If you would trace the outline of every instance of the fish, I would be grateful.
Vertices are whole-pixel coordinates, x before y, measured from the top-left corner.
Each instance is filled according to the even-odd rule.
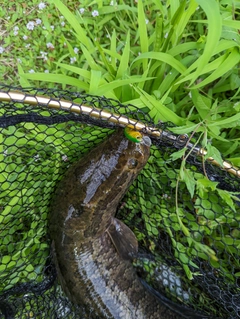
[[[64,177],[59,183],[52,201],[52,205],[49,218],[49,232],[53,244],[54,258],[57,270],[59,282],[66,295],[72,303],[82,310],[80,318],[94,319],[162,319],[199,318],[208,318],[203,316],[197,318],[191,310],[189,316],[183,316],[189,314],[188,309],[180,307],[166,298],[162,297],[141,281],[134,268],[132,262],[138,251],[138,243],[136,237],[129,227],[115,217],[117,209],[121,200],[146,164],[150,155],[151,138],[142,135],[141,142],[135,143],[125,137],[121,128],[109,137],[69,167]]]

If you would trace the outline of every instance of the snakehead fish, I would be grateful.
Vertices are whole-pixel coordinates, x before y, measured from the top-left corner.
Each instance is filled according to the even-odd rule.
[[[57,266],[59,280],[64,291],[71,301],[85,311],[81,318],[94,319],[106,318],[123,319],[173,319],[182,318],[179,311],[175,312],[174,306],[167,307],[168,302],[162,302],[143,285],[136,274],[131,262],[132,257],[137,253],[137,240],[131,230],[119,220],[114,217],[118,204],[149,158],[151,141],[148,137],[143,137],[141,143],[134,143],[123,136],[123,131],[119,130],[71,166],[57,188],[49,219],[49,228],[54,248],[55,259]],[[194,314],[188,318],[195,318]]]

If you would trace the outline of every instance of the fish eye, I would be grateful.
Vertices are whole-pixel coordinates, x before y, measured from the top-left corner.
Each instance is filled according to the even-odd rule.
[[[130,159],[129,159],[128,163],[128,167],[131,169],[136,168],[138,164],[138,161],[136,159],[132,158]]]

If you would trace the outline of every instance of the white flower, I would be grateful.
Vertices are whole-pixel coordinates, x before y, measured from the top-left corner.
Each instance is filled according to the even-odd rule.
[[[19,58],[17,58],[17,62],[21,64],[22,62],[23,61]]]
[[[28,30],[33,30],[34,28],[34,21],[29,21],[26,26]]]
[[[30,46],[29,42],[28,44],[25,45],[25,48],[29,48]]]
[[[46,69],[44,72],[45,73],[49,73],[49,70]]]
[[[50,26],[53,31],[55,27],[52,25]]]
[[[74,49],[73,49],[75,54],[78,54],[79,50],[76,46]]]
[[[95,9],[92,13],[92,16],[95,17],[99,16],[99,12],[96,10]]]
[[[76,60],[76,57],[70,57],[70,64],[74,64],[72,63],[76,62],[77,58]]]
[[[54,49],[54,45],[51,43],[49,42],[46,44],[47,48],[52,49]]]
[[[84,8],[80,8],[79,10],[81,14],[83,14],[85,10]]]
[[[36,19],[36,24],[39,25],[43,22],[42,21],[41,19]]]
[[[22,36],[23,40],[27,40],[28,38],[28,36],[24,35],[23,34],[23,38]]]
[[[18,26],[14,26],[13,30],[16,31],[20,30],[19,29],[19,27]]]
[[[42,51],[40,51],[40,53],[42,57],[47,55],[49,53]]]
[[[14,31],[13,33],[15,36],[18,35],[18,31]]]
[[[30,68],[29,73],[35,73],[35,72],[32,68],[31,70]]]
[[[60,16],[60,19],[64,19],[64,16]]]
[[[44,61],[47,61],[48,57],[47,59],[47,54],[49,53],[42,51],[40,51],[41,57],[41,59],[42,57]]]
[[[43,10],[46,6],[46,4],[42,2],[40,2],[38,6],[39,8],[39,10]]]
[[[149,20],[147,19],[145,19],[145,23],[148,24],[149,22]]]
[[[63,20],[61,23],[61,26],[65,27],[63,26],[65,26],[65,22]]]

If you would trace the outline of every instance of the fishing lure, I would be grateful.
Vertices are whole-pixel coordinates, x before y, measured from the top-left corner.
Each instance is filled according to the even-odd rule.
[[[125,136],[131,141],[136,143],[140,143],[142,141],[142,137],[143,137],[141,133],[139,131],[132,129],[128,127],[125,127],[124,132]]]

